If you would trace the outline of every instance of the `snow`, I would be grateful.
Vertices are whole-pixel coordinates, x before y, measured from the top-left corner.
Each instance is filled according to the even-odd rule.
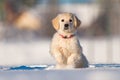
[[[4,71],[15,70],[21,70],[19,71],[24,70],[55,70],[55,65],[22,65],[18,66],[0,66],[0,71]],[[89,64],[89,67],[87,68],[119,68],[120,70],[120,64]]]
[[[0,71],[0,80],[120,80],[120,75],[119,77],[120,71],[120,69],[110,68],[85,68],[87,69],[82,69],[66,70],[45,70],[35,71],[37,70],[31,71]]]

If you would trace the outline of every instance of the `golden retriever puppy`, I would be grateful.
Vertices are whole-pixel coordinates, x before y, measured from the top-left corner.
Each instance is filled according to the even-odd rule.
[[[83,68],[88,67],[88,62],[86,58],[83,54],[82,51],[82,47],[81,47],[78,39],[76,34],[78,26],[79,27],[81,23],[81,22],[76,16],[71,13],[64,13],[60,14],[55,18],[52,21],[53,27],[55,28],[57,32],[54,34],[50,48],[50,52],[51,54],[55,59],[57,64],[56,64],[55,68],[58,69],[64,69],[79,68]]]

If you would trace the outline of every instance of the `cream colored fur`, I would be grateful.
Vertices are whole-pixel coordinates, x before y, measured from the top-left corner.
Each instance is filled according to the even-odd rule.
[[[80,21],[78,18],[71,13],[61,13],[63,14],[59,14],[56,18],[54,18],[52,22],[54,27],[57,31],[54,35],[52,41],[50,48],[50,52],[53,57],[55,58],[56,62],[57,63],[55,68],[58,69],[64,69],[79,68],[83,68],[88,67],[88,62],[86,58],[83,54],[82,51],[82,47],[81,47],[78,39],[76,35],[76,32],[77,27],[79,27],[81,22]],[[73,37],[66,39],[61,37],[60,34],[61,34],[68,37],[73,34],[76,36],[74,36]],[[64,24],[67,24],[65,23],[69,24],[69,28],[68,30],[64,30]],[[61,19],[64,19],[64,22],[61,21]],[[73,21],[71,22],[70,23],[70,18]]]

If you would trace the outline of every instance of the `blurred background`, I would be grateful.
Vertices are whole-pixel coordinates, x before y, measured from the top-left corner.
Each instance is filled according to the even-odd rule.
[[[119,11],[120,5],[120,0],[0,0],[0,60],[0,65],[18,65],[39,64],[53,64],[55,63],[49,53],[49,48],[50,42],[55,31],[53,27],[52,28],[51,20],[59,14],[59,13],[64,12],[69,12],[73,13],[80,19],[82,23],[80,28],[78,29],[78,33],[81,44],[82,45],[84,54],[86,55],[91,65],[92,64],[100,63],[111,64],[116,64],[120,63],[120,9]]]

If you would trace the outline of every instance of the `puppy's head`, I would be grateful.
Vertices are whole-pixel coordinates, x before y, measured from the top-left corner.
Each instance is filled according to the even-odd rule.
[[[71,33],[75,32],[76,29],[78,29],[76,28],[80,26],[81,22],[76,16],[71,13],[64,13],[60,14],[52,20],[53,27],[58,31],[60,32],[64,32]]]

